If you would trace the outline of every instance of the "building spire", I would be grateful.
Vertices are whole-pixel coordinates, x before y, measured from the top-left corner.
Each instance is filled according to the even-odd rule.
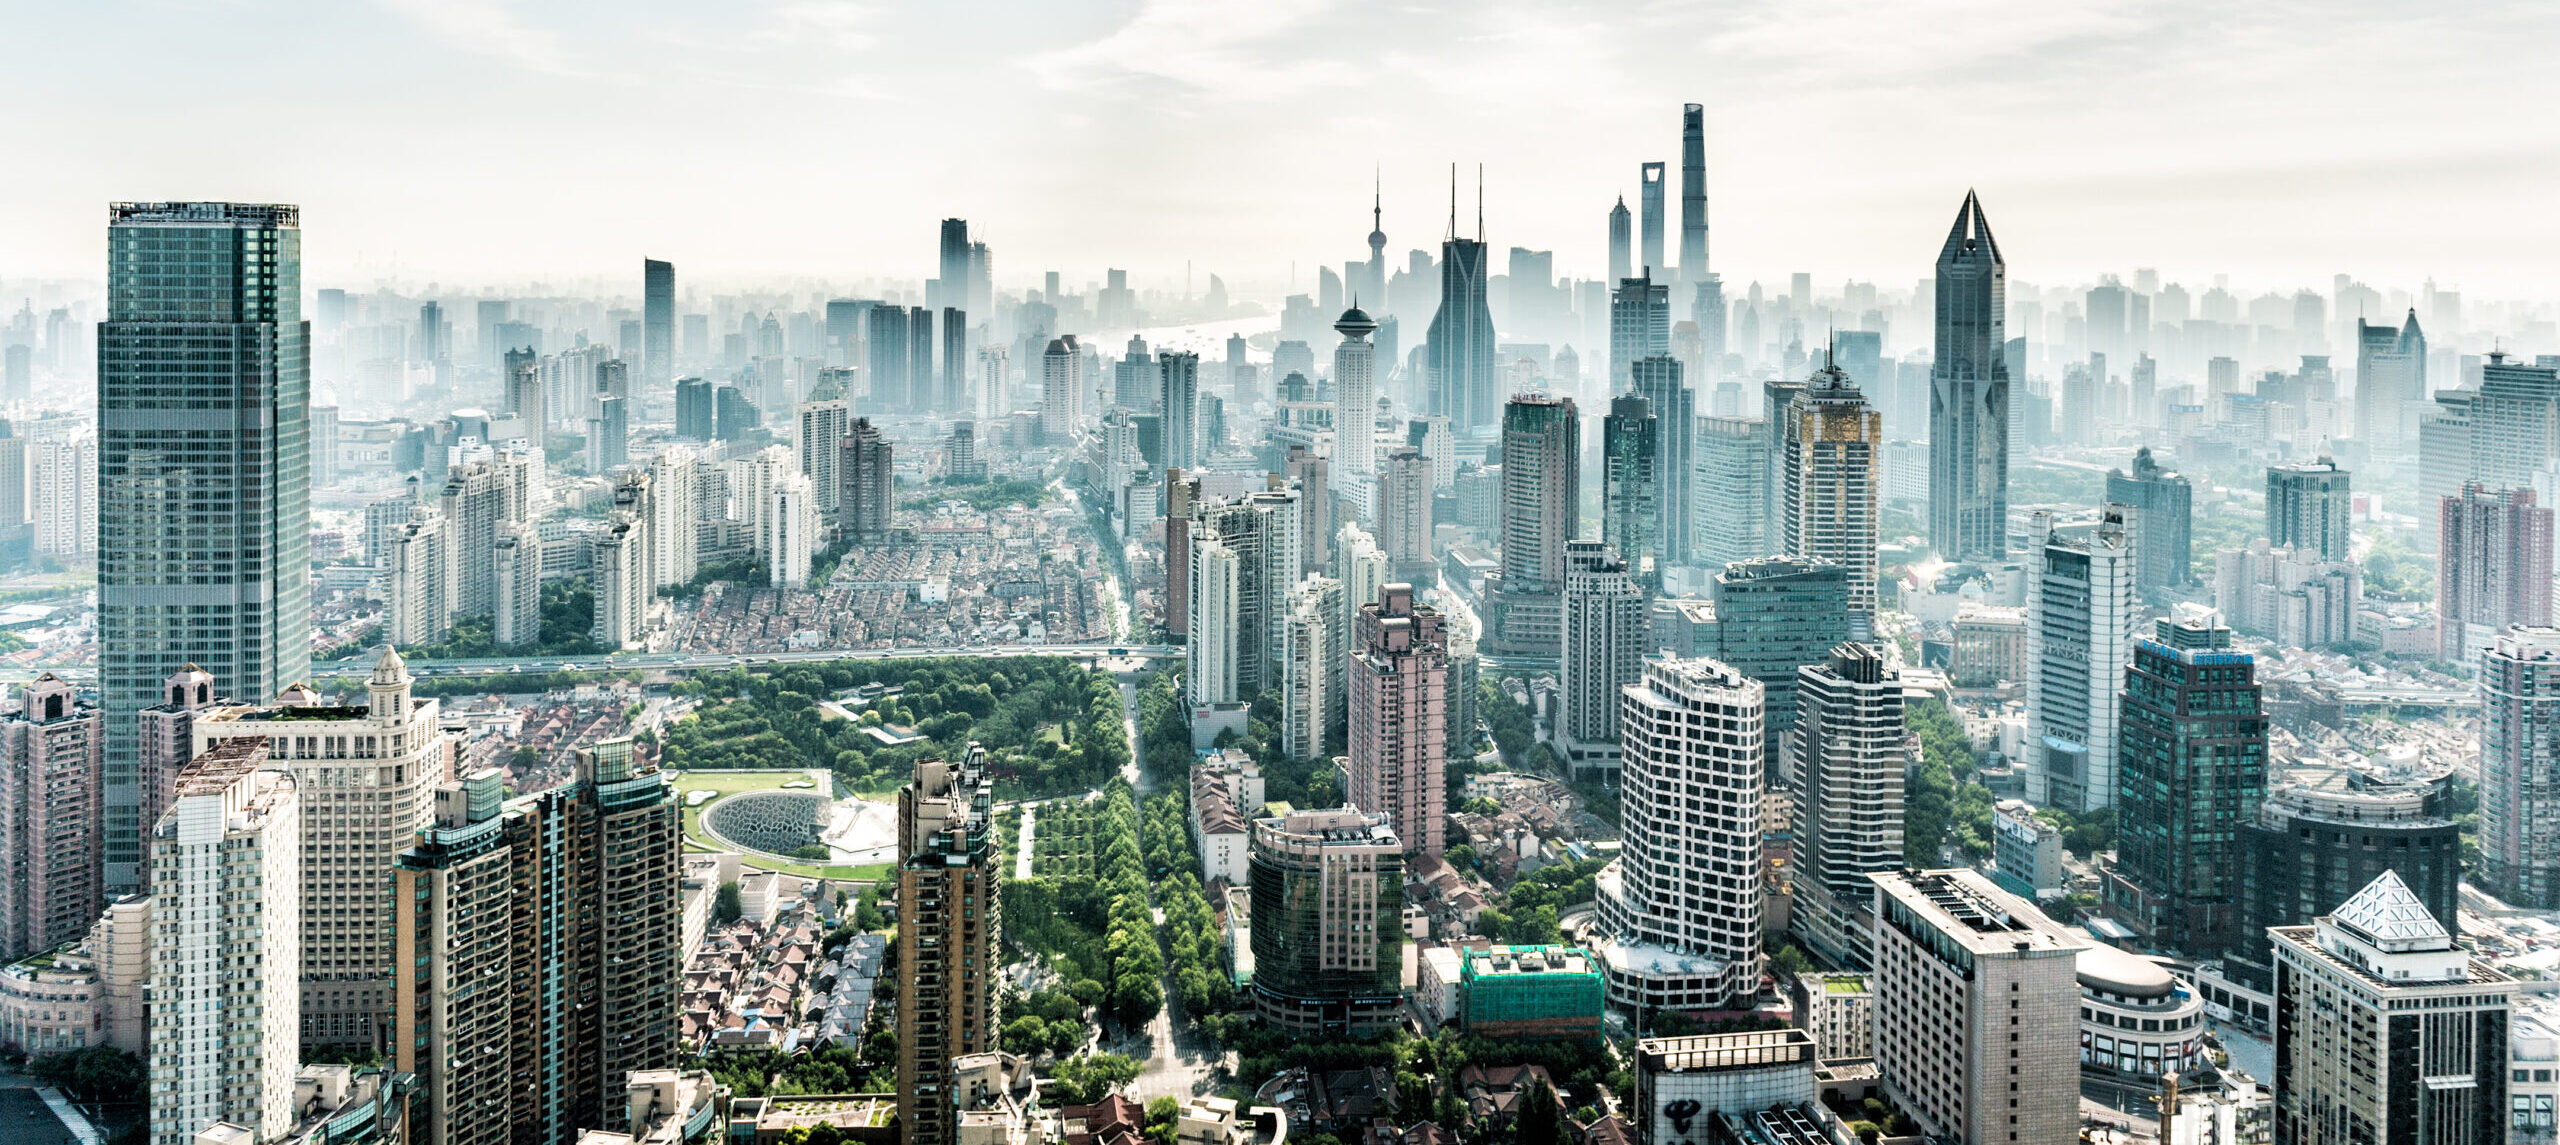
[[[1484,166],[1480,161],[1479,166],[1479,212],[1477,241],[1480,243],[1484,241],[1485,232],[1484,219]]]
[[[1457,219],[1457,175],[1458,165],[1453,161],[1451,176],[1451,202],[1450,215],[1446,238],[1450,241],[1454,241],[1456,236],[1455,227]]]

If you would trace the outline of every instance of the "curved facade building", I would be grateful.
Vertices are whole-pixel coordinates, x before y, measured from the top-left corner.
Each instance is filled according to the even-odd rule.
[[[2085,1067],[2129,1079],[2156,1079],[2165,1071],[2191,1073],[2202,1059],[2203,1005],[2195,990],[2158,963],[2107,945],[2094,945],[2077,953],[2076,972],[2080,990],[2080,1062]]]
[[[2344,783],[2315,784],[2294,782],[2271,788],[2256,820],[2241,827],[2242,866],[2238,897],[2239,926],[2225,958],[2224,973],[2235,983],[2263,993],[2274,986],[2268,927],[2302,926],[2334,910],[2385,871],[2394,872],[2434,917],[2455,918],[2461,874],[2459,831],[2443,811],[2440,785],[2349,788]]]
[[[1248,865],[1252,900],[1253,1006],[1266,1027],[1302,1035],[1359,1035],[1395,1026],[1401,1016],[1404,848],[1389,820],[1346,808],[1261,819],[1252,824]]]
[[[1644,1009],[1721,1010],[1745,1004],[1758,985],[1762,966],[1759,871],[1765,698],[1762,684],[1721,661],[1696,658],[1649,660],[1642,680],[1625,688],[1622,703],[1623,855],[1598,875],[1599,953],[1613,1004]]]

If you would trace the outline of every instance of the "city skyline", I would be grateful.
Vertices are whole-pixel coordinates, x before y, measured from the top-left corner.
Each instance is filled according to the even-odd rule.
[[[105,98],[0,127],[0,149],[47,177],[0,193],[0,208],[34,225],[0,239],[5,277],[94,275],[98,203],[152,196],[298,202],[312,221],[314,278],[491,283],[622,275],[633,257],[670,258],[701,283],[783,274],[929,276],[932,221],[954,213],[980,223],[1008,283],[1060,266],[1076,279],[1122,264],[1149,286],[1220,274],[1237,290],[1310,286],[1318,265],[1358,257],[1374,175],[1382,177],[1389,250],[1430,249],[1446,207],[1439,181],[1448,161],[1488,163],[1487,227],[1494,244],[1556,250],[1565,275],[1604,273],[1606,212],[1646,162],[1679,162],[1681,103],[1703,103],[1713,262],[1733,282],[1806,271],[1903,285],[1920,276],[1930,222],[1967,186],[2002,204],[2003,236],[2034,257],[2021,278],[2065,283],[2145,264],[2192,282],[2219,272],[2271,286],[2317,285],[2337,271],[2414,288],[2427,277],[2481,299],[2532,288],[2529,267],[2560,253],[2560,226],[2539,221],[2533,193],[2560,153],[2521,146],[2540,107],[2511,71],[2462,66],[2465,57],[2525,49],[2550,32],[2509,13],[2345,14],[2306,32],[2282,13],[1981,8],[1955,18],[1849,4],[1816,12],[1716,12],[1667,5],[1622,15],[1647,35],[1611,35],[1560,3],[1490,9],[1458,35],[1482,71],[1422,60],[1414,45],[1434,14],[1393,12],[1348,46],[1327,3],[1270,6],[1241,21],[1192,4],[1060,5],[993,22],[963,6],[892,13],[809,0],[706,14],[666,7],[583,16],[547,4],[395,2],[345,10],[281,40],[245,35],[256,23],[169,13],[149,30],[71,10],[39,16],[34,32],[55,46],[0,82],[0,96],[33,107],[77,76],[133,72]],[[299,147],[254,158],[208,141],[125,148],[130,130],[178,89],[203,107],[302,118]],[[1802,150],[1859,157],[1865,178],[1807,183],[1787,176]],[[2351,69],[2370,107],[2296,97]],[[810,130],[864,122],[868,148],[808,148]],[[949,142],[953,117],[1028,104],[1033,114],[990,116],[964,149]],[[332,96],[305,102],[278,96],[259,78],[283,71]],[[1514,93],[1474,79],[1516,65],[1553,78]],[[1016,162],[1045,171],[1039,194],[984,174]],[[972,52],[899,53],[898,42],[957,43],[965,23]],[[1986,134],[2015,145],[1968,150],[1948,143]],[[630,179],[653,163],[683,170],[684,178]],[[2413,141],[2381,155],[2372,139]]]

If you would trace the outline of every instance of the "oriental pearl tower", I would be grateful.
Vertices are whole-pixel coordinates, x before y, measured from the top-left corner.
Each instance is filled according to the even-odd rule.
[[[1373,229],[1367,238],[1370,254],[1367,271],[1369,296],[1372,305],[1385,305],[1386,272],[1384,254],[1387,240],[1382,228],[1382,184],[1373,184]]]

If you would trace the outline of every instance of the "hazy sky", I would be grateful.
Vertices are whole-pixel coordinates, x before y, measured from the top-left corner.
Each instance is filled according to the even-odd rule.
[[[1186,260],[1245,289],[1363,254],[1372,166],[1383,168],[1391,261],[1446,229],[1448,163],[1465,163],[1470,231],[1475,162],[1486,164],[1489,238],[1554,251],[1560,274],[1602,271],[1607,208],[1651,158],[1677,163],[1679,103],[1707,105],[1713,265],[1731,280],[1853,276],[1903,288],[1924,274],[1967,186],[1978,187],[2016,278],[2056,284],[2145,264],[2190,281],[2220,270],[2251,286],[2326,285],[2334,271],[2410,287],[2429,274],[2474,296],[2545,296],[2560,255],[2560,112],[2546,63],[2560,46],[2560,4],[2198,2],[1689,2],[1165,0],[922,3],[455,0],[0,2],[10,64],[0,74],[0,276],[102,273],[104,203],[118,198],[242,198],[302,203],[311,285],[630,276],[642,254],[673,259],[690,282],[772,275],[931,276],[936,218],[966,216],[995,249],[999,281],[1016,284],[1054,267],[1078,284],[1117,264],[1151,283],[1179,283]]]

